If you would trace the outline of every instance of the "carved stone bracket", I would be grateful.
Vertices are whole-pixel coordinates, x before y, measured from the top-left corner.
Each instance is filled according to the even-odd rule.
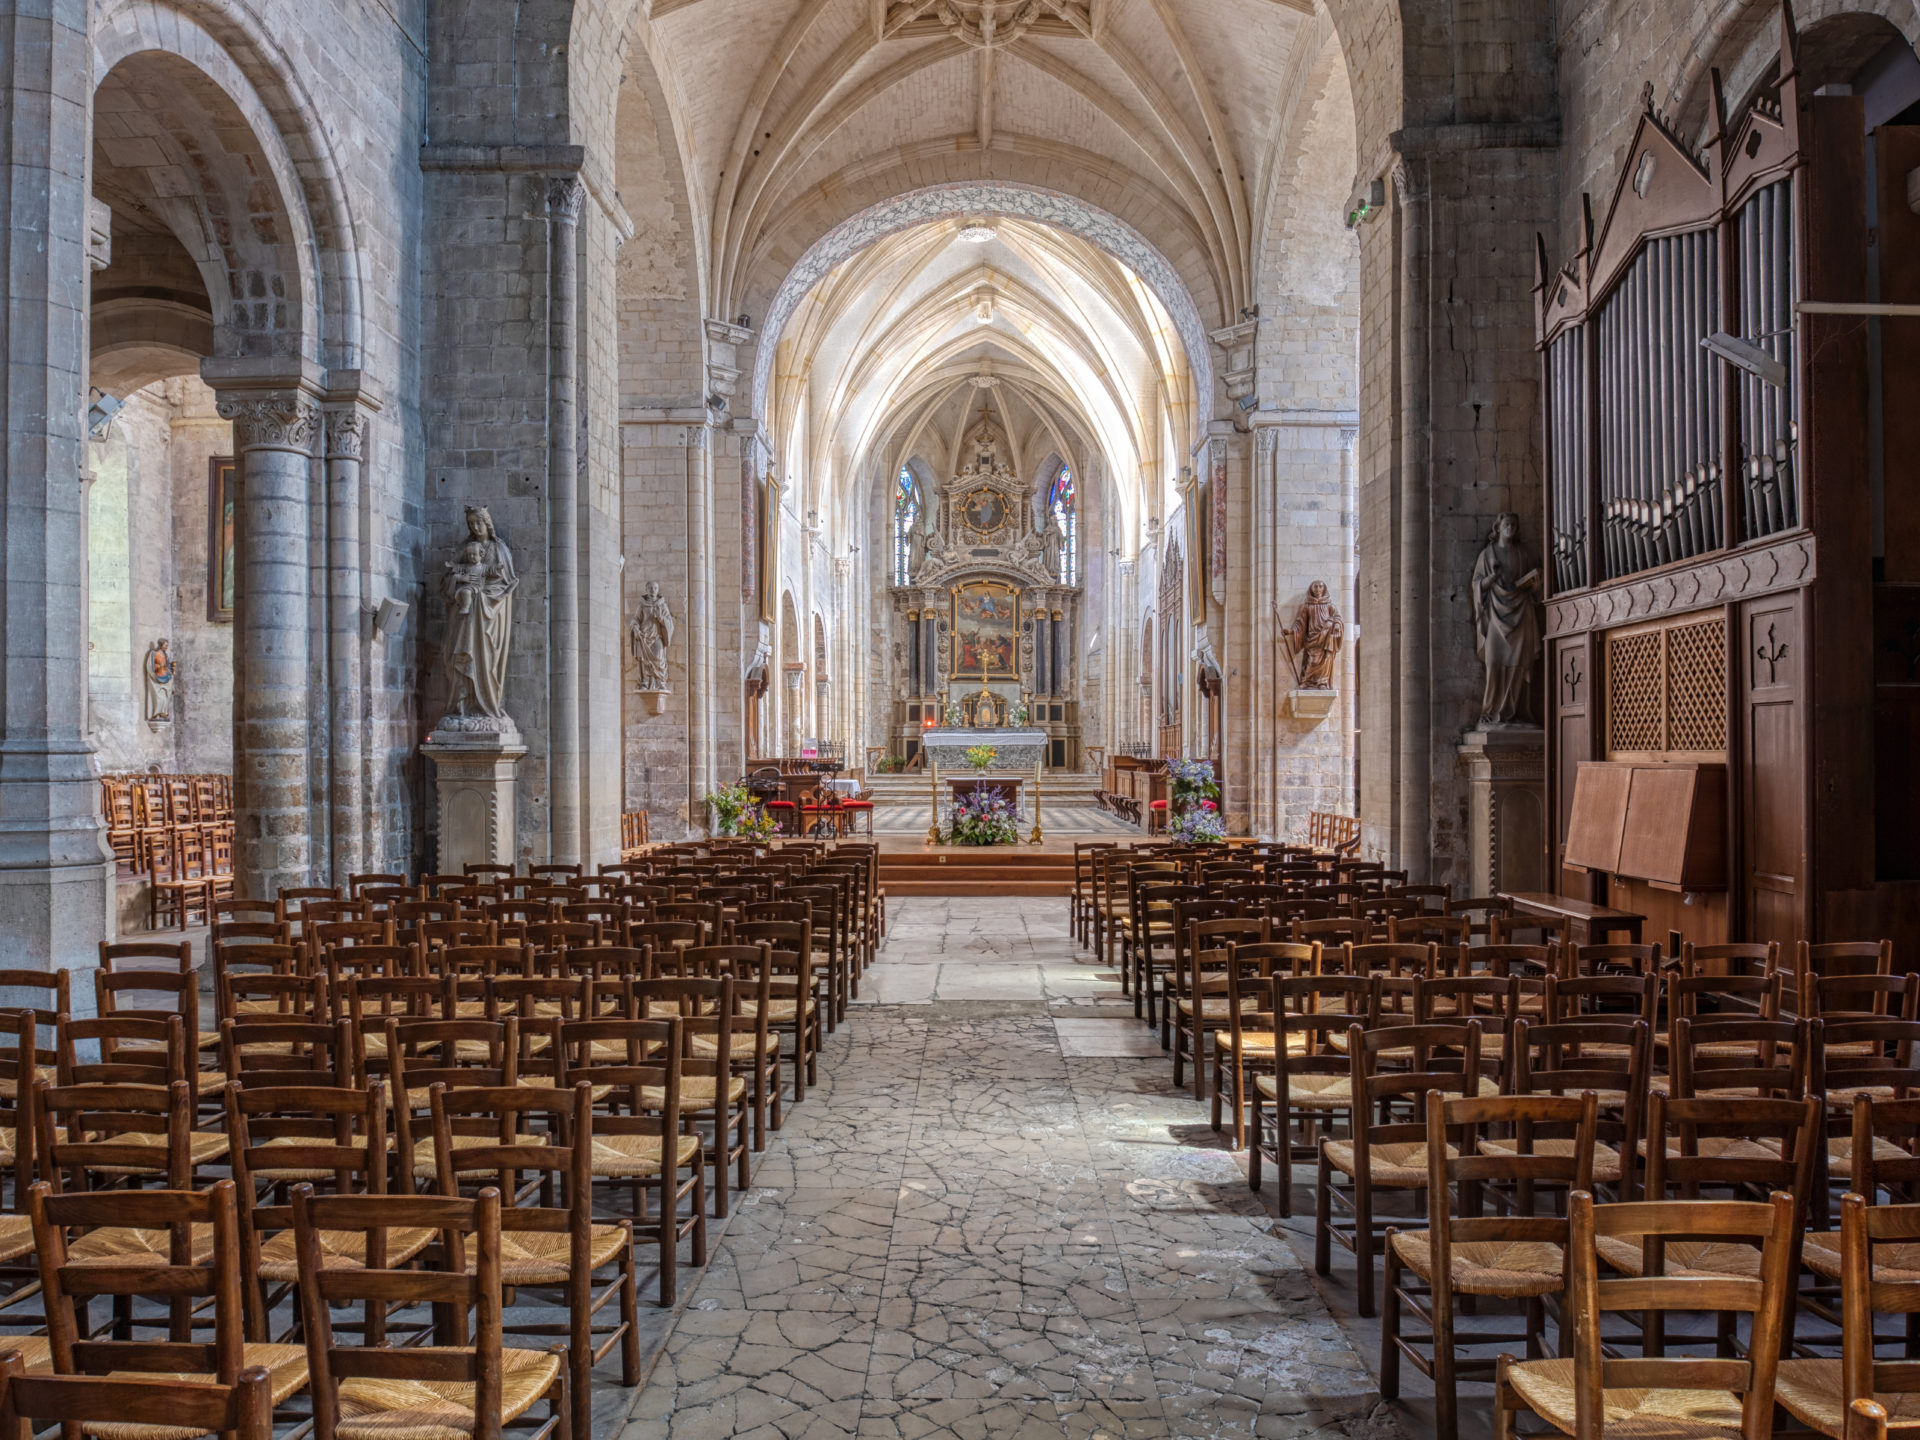
[[[1816,579],[1816,545],[1812,535],[1798,535],[1770,545],[1728,553],[1716,559],[1656,575],[1629,578],[1583,593],[1552,600],[1546,605],[1545,630],[1552,637],[1649,620],[1801,587]]]

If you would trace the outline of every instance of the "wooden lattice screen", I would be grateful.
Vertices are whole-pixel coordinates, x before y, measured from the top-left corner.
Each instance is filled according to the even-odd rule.
[[[1606,639],[1607,749],[1609,756],[1652,754],[1723,754],[1727,741],[1725,621],[1716,615],[1609,633]]]

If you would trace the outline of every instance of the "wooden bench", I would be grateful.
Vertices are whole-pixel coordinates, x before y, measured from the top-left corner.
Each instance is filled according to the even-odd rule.
[[[1499,892],[1514,905],[1516,912],[1571,921],[1574,927],[1576,943],[1595,944],[1610,943],[1608,937],[1617,934],[1625,937],[1622,943],[1641,944],[1644,915],[1604,907],[1554,894],[1541,892]]]

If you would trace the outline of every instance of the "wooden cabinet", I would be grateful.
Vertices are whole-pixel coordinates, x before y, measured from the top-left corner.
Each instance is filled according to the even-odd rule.
[[[1567,865],[1644,881],[1664,888],[1686,891],[1719,891],[1727,887],[1726,821],[1727,767],[1717,764],[1643,764],[1591,761],[1578,765],[1565,858]]]

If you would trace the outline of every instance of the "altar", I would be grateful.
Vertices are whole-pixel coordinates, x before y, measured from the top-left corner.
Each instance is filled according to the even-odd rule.
[[[1043,834],[1040,819],[1040,771],[1046,755],[1048,739],[1046,732],[1031,728],[989,727],[928,729],[920,739],[934,789],[935,812],[929,831],[929,842],[939,843],[940,829],[938,798],[940,779],[948,781],[948,809],[962,797],[983,789],[1000,789],[1026,815],[1024,783],[1030,774],[1035,784],[1031,813],[1031,843],[1040,843]],[[967,752],[990,746],[995,755],[984,769],[972,765]]]
[[[1045,732],[1033,728],[985,727],[927,729],[921,738],[922,749],[929,763],[945,770],[963,770],[971,767],[966,752],[981,745],[993,748],[996,754],[988,769],[997,772],[1030,772],[1042,763],[1048,738]]]

